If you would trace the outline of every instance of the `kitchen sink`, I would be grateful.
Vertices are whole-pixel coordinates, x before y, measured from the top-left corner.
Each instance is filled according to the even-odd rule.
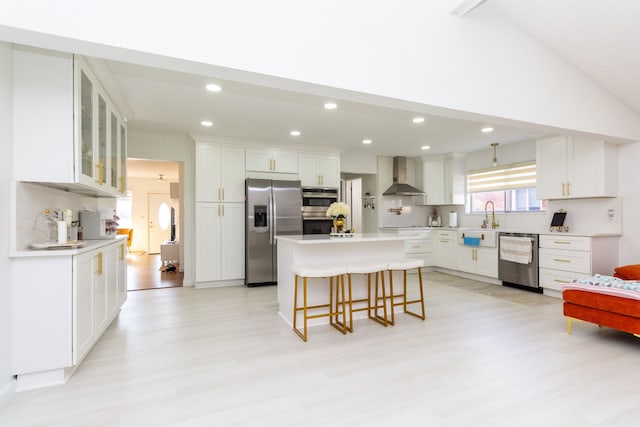
[[[497,247],[497,236],[498,234],[496,230],[489,229],[475,228],[462,228],[458,230],[458,243],[464,246],[465,242],[465,238],[472,238],[467,240],[467,245],[486,247]],[[477,240],[478,244],[474,244]]]

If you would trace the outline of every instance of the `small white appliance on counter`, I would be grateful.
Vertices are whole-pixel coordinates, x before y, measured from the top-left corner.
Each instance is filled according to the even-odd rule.
[[[98,211],[80,211],[80,225],[82,228],[82,240],[101,240],[114,239],[117,234],[117,221],[113,210],[107,209],[103,209]]]

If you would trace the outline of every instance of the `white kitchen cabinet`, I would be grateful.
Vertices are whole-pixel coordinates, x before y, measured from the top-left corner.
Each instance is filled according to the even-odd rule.
[[[424,195],[416,196],[416,205],[461,205],[465,203],[465,181],[464,158],[463,154],[454,153],[443,157],[429,157],[423,158],[422,165],[417,170],[418,181],[418,185],[422,188],[425,193]]]
[[[427,205],[441,205],[445,203],[444,182],[444,162],[441,160],[425,160],[423,163],[423,177],[422,188],[425,195],[417,196],[422,198],[422,204]]]
[[[244,204],[236,203],[206,203],[198,202],[196,208],[196,263],[195,274],[196,282],[218,282],[239,281],[244,279]]]
[[[264,172],[285,173],[298,174],[298,153],[293,151],[277,150],[265,149],[247,148],[245,153],[246,159],[246,171]]]
[[[126,298],[126,243],[122,242],[117,245],[111,246],[104,252],[107,259],[105,263],[107,270],[107,299],[106,304],[107,316],[112,316],[119,308],[121,304]]]
[[[444,190],[445,204],[452,205],[465,205],[465,154],[454,153],[445,157],[444,168]]]
[[[539,277],[540,285],[546,294],[554,296],[560,296],[561,286],[575,279],[587,277],[597,274],[612,275],[618,263],[618,238],[614,236],[580,236],[556,234],[540,235],[539,244]]]
[[[244,148],[234,146],[222,146],[201,142],[196,142],[196,202],[244,202],[244,190],[245,171]]]
[[[616,145],[602,141],[562,136],[556,136],[538,140],[536,146],[537,174],[537,198],[542,199],[552,199],[602,197],[615,197],[617,193],[616,154]]]
[[[433,232],[435,249],[435,266],[450,269],[456,269],[455,258],[456,241],[455,243],[456,232],[452,230],[438,230]]]
[[[498,278],[498,253],[497,248],[477,247],[459,245],[456,249],[456,269],[462,271],[489,277],[494,278]]]
[[[299,172],[299,176],[302,186],[311,187],[316,187],[318,186],[330,188],[340,188],[340,160],[338,156],[300,153],[298,157]]]
[[[75,275],[73,285],[73,305],[75,308],[73,311],[73,340],[72,347],[74,351],[72,352],[73,364],[79,363],[92,347],[94,338],[96,333],[94,318],[94,292],[95,292],[93,280],[96,269],[96,259],[93,253],[87,253],[74,257],[74,261]]]
[[[126,127],[117,110],[86,63],[79,57],[69,54],[16,46],[13,52],[14,81],[13,92],[14,107],[13,112],[14,147],[13,153],[14,177],[16,181],[42,182],[85,194],[112,197],[126,193],[123,164],[112,164],[115,159],[126,158],[126,138],[122,139],[122,132]],[[111,124],[114,119],[118,121],[114,141],[111,136],[114,129]],[[112,179],[113,172],[118,176]]]
[[[69,254],[45,254],[41,256],[33,253],[12,258],[11,273],[14,280],[12,290],[12,369],[18,380],[18,390],[23,390],[63,383],[83,359],[117,315],[127,294],[122,295],[119,302],[109,308],[109,297],[117,287],[118,275],[110,275],[109,271],[115,271],[113,263],[119,261],[122,268],[121,277],[126,277],[126,264],[109,254],[116,254],[125,244],[121,238],[115,241],[100,241],[95,249],[74,251]]]
[[[412,239],[405,240],[404,244],[405,248],[405,255],[410,258],[423,259],[425,267],[430,267],[434,265],[434,257],[433,242],[431,230],[421,230],[417,231],[409,230],[400,230],[399,235],[411,235]],[[417,270],[412,270],[411,273],[417,273]]]

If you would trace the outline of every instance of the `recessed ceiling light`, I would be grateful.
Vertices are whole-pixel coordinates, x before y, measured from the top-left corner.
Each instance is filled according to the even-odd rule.
[[[203,120],[202,122],[201,120],[201,125],[206,127],[210,127],[213,126],[213,122],[207,120]]]
[[[373,143],[372,142],[372,140],[370,139],[364,139],[363,141],[362,139],[362,144],[366,144],[365,145]]]
[[[292,130],[290,133],[291,136],[300,136],[301,134],[301,132],[297,130]]]
[[[480,130],[484,133],[489,133],[493,131],[494,130],[493,127],[485,127]]]
[[[421,146],[421,149],[424,150],[429,150],[431,147],[427,145],[423,145],[425,146]]]
[[[324,104],[324,108],[330,110],[336,109],[337,108],[337,104],[333,102],[328,102]]]
[[[413,123],[419,124],[417,123],[422,123],[426,120],[425,119],[424,117],[416,117],[412,119]]]
[[[209,91],[216,92],[220,92],[222,87],[216,84],[211,83],[209,84],[208,84],[204,87]]]

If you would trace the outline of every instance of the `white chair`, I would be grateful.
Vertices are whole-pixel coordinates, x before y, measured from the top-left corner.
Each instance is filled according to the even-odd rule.
[[[348,332],[353,332],[353,312],[367,311],[368,318],[373,320],[387,327],[387,314],[385,289],[384,272],[387,268],[387,262],[373,262],[363,262],[348,265],[347,269],[348,285],[349,321],[347,328]],[[352,274],[367,274],[367,298],[362,298],[355,301],[352,296]],[[372,275],[375,275],[375,289],[372,293],[372,285],[371,281]],[[378,315],[378,308],[383,308],[383,317]],[[353,308],[353,304],[360,304],[365,303],[362,307]],[[380,295],[379,290],[380,279],[381,280]]]
[[[425,314],[423,288],[422,275],[421,269],[424,264],[424,260],[411,258],[402,258],[404,259],[395,260],[388,262],[389,280],[390,289],[389,296],[391,313],[388,324],[395,325],[394,306],[403,306],[403,312],[419,318],[425,320]],[[419,285],[419,299],[407,300],[407,270],[417,269]],[[393,282],[393,271],[403,271],[403,293],[394,293]],[[420,304],[421,313],[412,312],[406,307],[411,304]],[[402,298],[402,301],[396,303],[396,298]]]
[[[294,281],[294,299],[293,328],[303,341],[307,342],[307,324],[309,319],[324,317],[329,317],[329,323],[338,330],[346,335],[346,310],[344,280],[344,276],[347,272],[346,266],[342,265],[337,266],[333,265],[327,266],[304,266],[294,265],[291,269],[295,276]],[[325,304],[308,305],[307,296],[308,278],[316,279],[329,278],[329,302]],[[298,299],[298,286],[299,278],[303,279],[303,291],[302,306],[299,306]],[[303,327],[302,332],[297,326],[297,315],[299,311],[303,311]],[[335,310],[333,296],[334,278],[336,282],[336,291]],[[324,311],[316,314],[309,314],[309,310],[318,311],[324,309]],[[342,315],[342,322],[333,321],[334,315],[337,321],[338,315]]]

